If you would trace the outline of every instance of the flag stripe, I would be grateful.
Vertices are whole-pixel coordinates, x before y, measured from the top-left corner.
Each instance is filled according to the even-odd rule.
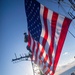
[[[51,21],[53,12],[49,10],[48,11],[47,21],[48,31],[48,36],[47,41],[45,46],[45,50],[47,53],[48,55],[48,52],[51,40]]]
[[[45,75],[47,75],[50,71],[49,67],[45,73]]]
[[[45,30],[45,34],[42,42],[42,46],[45,47],[46,41],[48,37],[48,32],[47,23],[47,19],[48,9],[45,7],[44,9],[43,18]],[[42,57],[44,51],[43,47],[42,50],[40,54],[40,57]]]
[[[32,60],[34,60],[34,53],[35,45],[35,41],[33,39],[33,43],[32,52]]]
[[[33,44],[34,42],[32,37],[31,36],[30,34],[31,42],[30,48],[32,51],[33,47]]]
[[[47,17],[47,14],[48,10],[45,6],[45,9],[44,6],[41,5],[40,14],[42,16],[44,17],[43,18],[41,17],[42,22],[43,26],[42,28],[44,29],[41,29],[46,31],[42,31],[41,36],[44,35],[42,36],[46,38],[44,39],[41,38],[40,41],[43,41],[41,43],[43,46],[44,48],[45,46],[48,35],[47,20],[46,21]],[[43,59],[45,63],[46,60],[44,60],[45,55],[47,59],[47,56],[43,47],[40,54],[40,59],[42,57],[42,61]],[[43,57],[41,56],[43,55]],[[43,14],[44,15],[42,15],[42,14]],[[44,20],[44,18],[45,18],[45,19]],[[45,32],[46,32],[46,33],[45,34]]]
[[[31,44],[31,40],[30,33],[28,33],[28,45],[30,48]]]
[[[45,34],[45,29],[42,16],[43,16],[44,8],[42,4],[40,6],[40,17],[42,25],[42,30],[40,38],[40,42],[39,47],[37,54],[37,58],[39,58],[40,53],[42,49],[42,45],[41,47],[43,39],[43,38]],[[39,64],[39,59],[37,59],[37,64]]]
[[[38,55],[37,57],[39,48],[39,43],[37,43],[36,55],[35,58],[35,63],[37,63],[37,59]]]
[[[58,15],[58,14],[53,12],[51,24],[51,40],[49,50],[48,54],[49,52],[50,64],[52,64],[52,54],[54,46],[54,42],[55,32],[56,26]]]
[[[48,52],[51,40],[51,20],[53,12],[50,10],[48,10],[47,22],[48,30],[48,36],[45,47],[46,55],[44,59],[45,62],[46,60],[45,65],[46,63],[46,68],[48,66],[50,61],[48,56]]]
[[[48,25],[47,25],[47,15],[48,15],[48,9],[47,8],[42,6],[42,8],[44,8],[44,11],[43,11],[43,23],[44,23],[44,28],[45,28],[45,34],[44,34],[44,37],[42,42],[42,45],[44,48],[43,47],[40,54],[40,59],[42,57],[42,60],[44,63],[48,63],[47,60],[48,59],[48,55],[46,54],[46,52],[45,52],[46,49],[45,49],[45,45],[47,41],[47,38],[48,38]],[[45,49],[45,50],[44,50]],[[46,65],[46,64],[45,65]]]
[[[44,7],[41,3],[40,8],[40,17],[42,25],[42,30],[40,40],[40,44],[42,44],[43,38],[45,34],[45,29],[43,19],[42,15],[43,17]]]
[[[46,62],[46,66],[48,66],[50,61],[48,56],[48,52],[51,40],[51,21],[53,12],[49,10],[48,11],[47,21],[48,31],[48,36],[45,47],[46,55],[44,59],[45,62],[46,60],[45,64]]]
[[[38,46],[36,40],[35,43],[34,54],[33,53],[34,57],[34,61],[36,62],[36,54],[37,56],[36,51]]]
[[[46,53],[48,54],[48,48],[49,48],[49,40],[50,40],[50,36],[49,35],[50,35],[50,28],[51,26],[50,26],[51,24],[49,23],[48,19],[46,23],[46,20],[45,20],[47,18],[51,17],[51,14],[48,14],[46,13],[46,15],[45,15],[44,10],[46,8],[46,10],[45,11],[47,10],[48,11],[47,8],[41,5],[41,11],[40,12],[41,15],[43,16],[45,15],[46,16],[46,15],[49,15],[49,17],[47,16],[47,17],[45,17],[45,19],[44,19],[44,17],[43,17],[44,21],[41,23],[44,24],[44,26],[42,27],[43,29],[42,30],[46,30],[44,32],[46,32],[46,33],[41,33],[41,35],[43,35],[43,37],[46,36],[47,39],[42,39],[43,40],[43,43],[42,44],[44,43],[44,49],[43,50],[45,49]],[[47,63],[49,62],[48,57],[47,57],[48,55],[45,54],[45,52],[43,52],[44,58],[41,59],[44,60],[44,62],[47,61]],[[49,24],[48,26],[47,23]],[[51,12],[50,10],[49,12]],[[44,13],[44,15],[42,15]],[[43,23],[45,21],[45,23]],[[41,13],[41,12],[43,12]],[[47,44],[45,45],[45,44]],[[46,24],[46,25],[45,25]],[[49,34],[49,35],[48,34]],[[45,42],[45,43],[44,43]],[[45,59],[44,59],[45,58]],[[48,60],[48,61],[47,60]]]
[[[58,18],[56,28],[54,41],[54,49],[52,55],[52,62],[54,65],[55,53],[56,55],[56,50],[60,36],[61,31],[63,22],[64,20],[64,16],[59,15]],[[53,64],[51,67],[51,71],[53,68]]]
[[[55,72],[58,61],[61,53],[62,49],[66,36],[69,26],[71,22],[71,20],[67,18],[65,18],[63,23],[61,32],[59,40],[56,51],[55,59],[53,67],[53,72]],[[66,28],[65,26],[66,24]]]
[[[42,45],[40,43],[39,46],[37,57],[37,64],[40,65],[39,63],[40,59],[38,58],[40,58],[40,54],[42,49]]]
[[[49,50],[49,55],[48,53],[50,60],[50,62],[48,66],[49,68],[52,64],[52,57],[53,59],[52,54],[54,47],[54,39],[56,26],[58,15],[58,14],[53,12],[52,15],[51,28],[51,34],[52,36],[51,37],[50,46],[48,50]],[[51,68],[50,67],[50,69],[51,69]],[[47,71],[48,71],[48,70],[47,69]]]

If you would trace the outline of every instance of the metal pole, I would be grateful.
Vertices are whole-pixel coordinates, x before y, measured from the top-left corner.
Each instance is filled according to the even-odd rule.
[[[35,73],[33,65],[33,61],[31,60],[32,67],[33,71],[33,75],[35,75]]]

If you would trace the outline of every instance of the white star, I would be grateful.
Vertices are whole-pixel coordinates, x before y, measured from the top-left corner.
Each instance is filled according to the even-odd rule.
[[[34,10],[34,7],[33,8]]]
[[[35,7],[35,4],[34,5]]]
[[[39,6],[37,9],[39,10]]]

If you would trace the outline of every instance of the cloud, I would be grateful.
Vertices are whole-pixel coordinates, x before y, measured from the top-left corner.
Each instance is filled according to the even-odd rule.
[[[70,74],[74,71],[75,65],[75,60],[73,61],[72,62],[62,66],[58,68],[55,74],[56,75],[72,75]]]
[[[62,55],[68,55],[70,53],[66,52]]]

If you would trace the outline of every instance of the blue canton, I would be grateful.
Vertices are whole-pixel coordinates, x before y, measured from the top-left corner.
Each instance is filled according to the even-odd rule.
[[[40,17],[40,3],[39,3],[35,0],[25,0],[25,6],[27,19],[28,26],[28,30],[30,33],[33,39],[39,42],[40,37],[42,29],[42,27]]]

